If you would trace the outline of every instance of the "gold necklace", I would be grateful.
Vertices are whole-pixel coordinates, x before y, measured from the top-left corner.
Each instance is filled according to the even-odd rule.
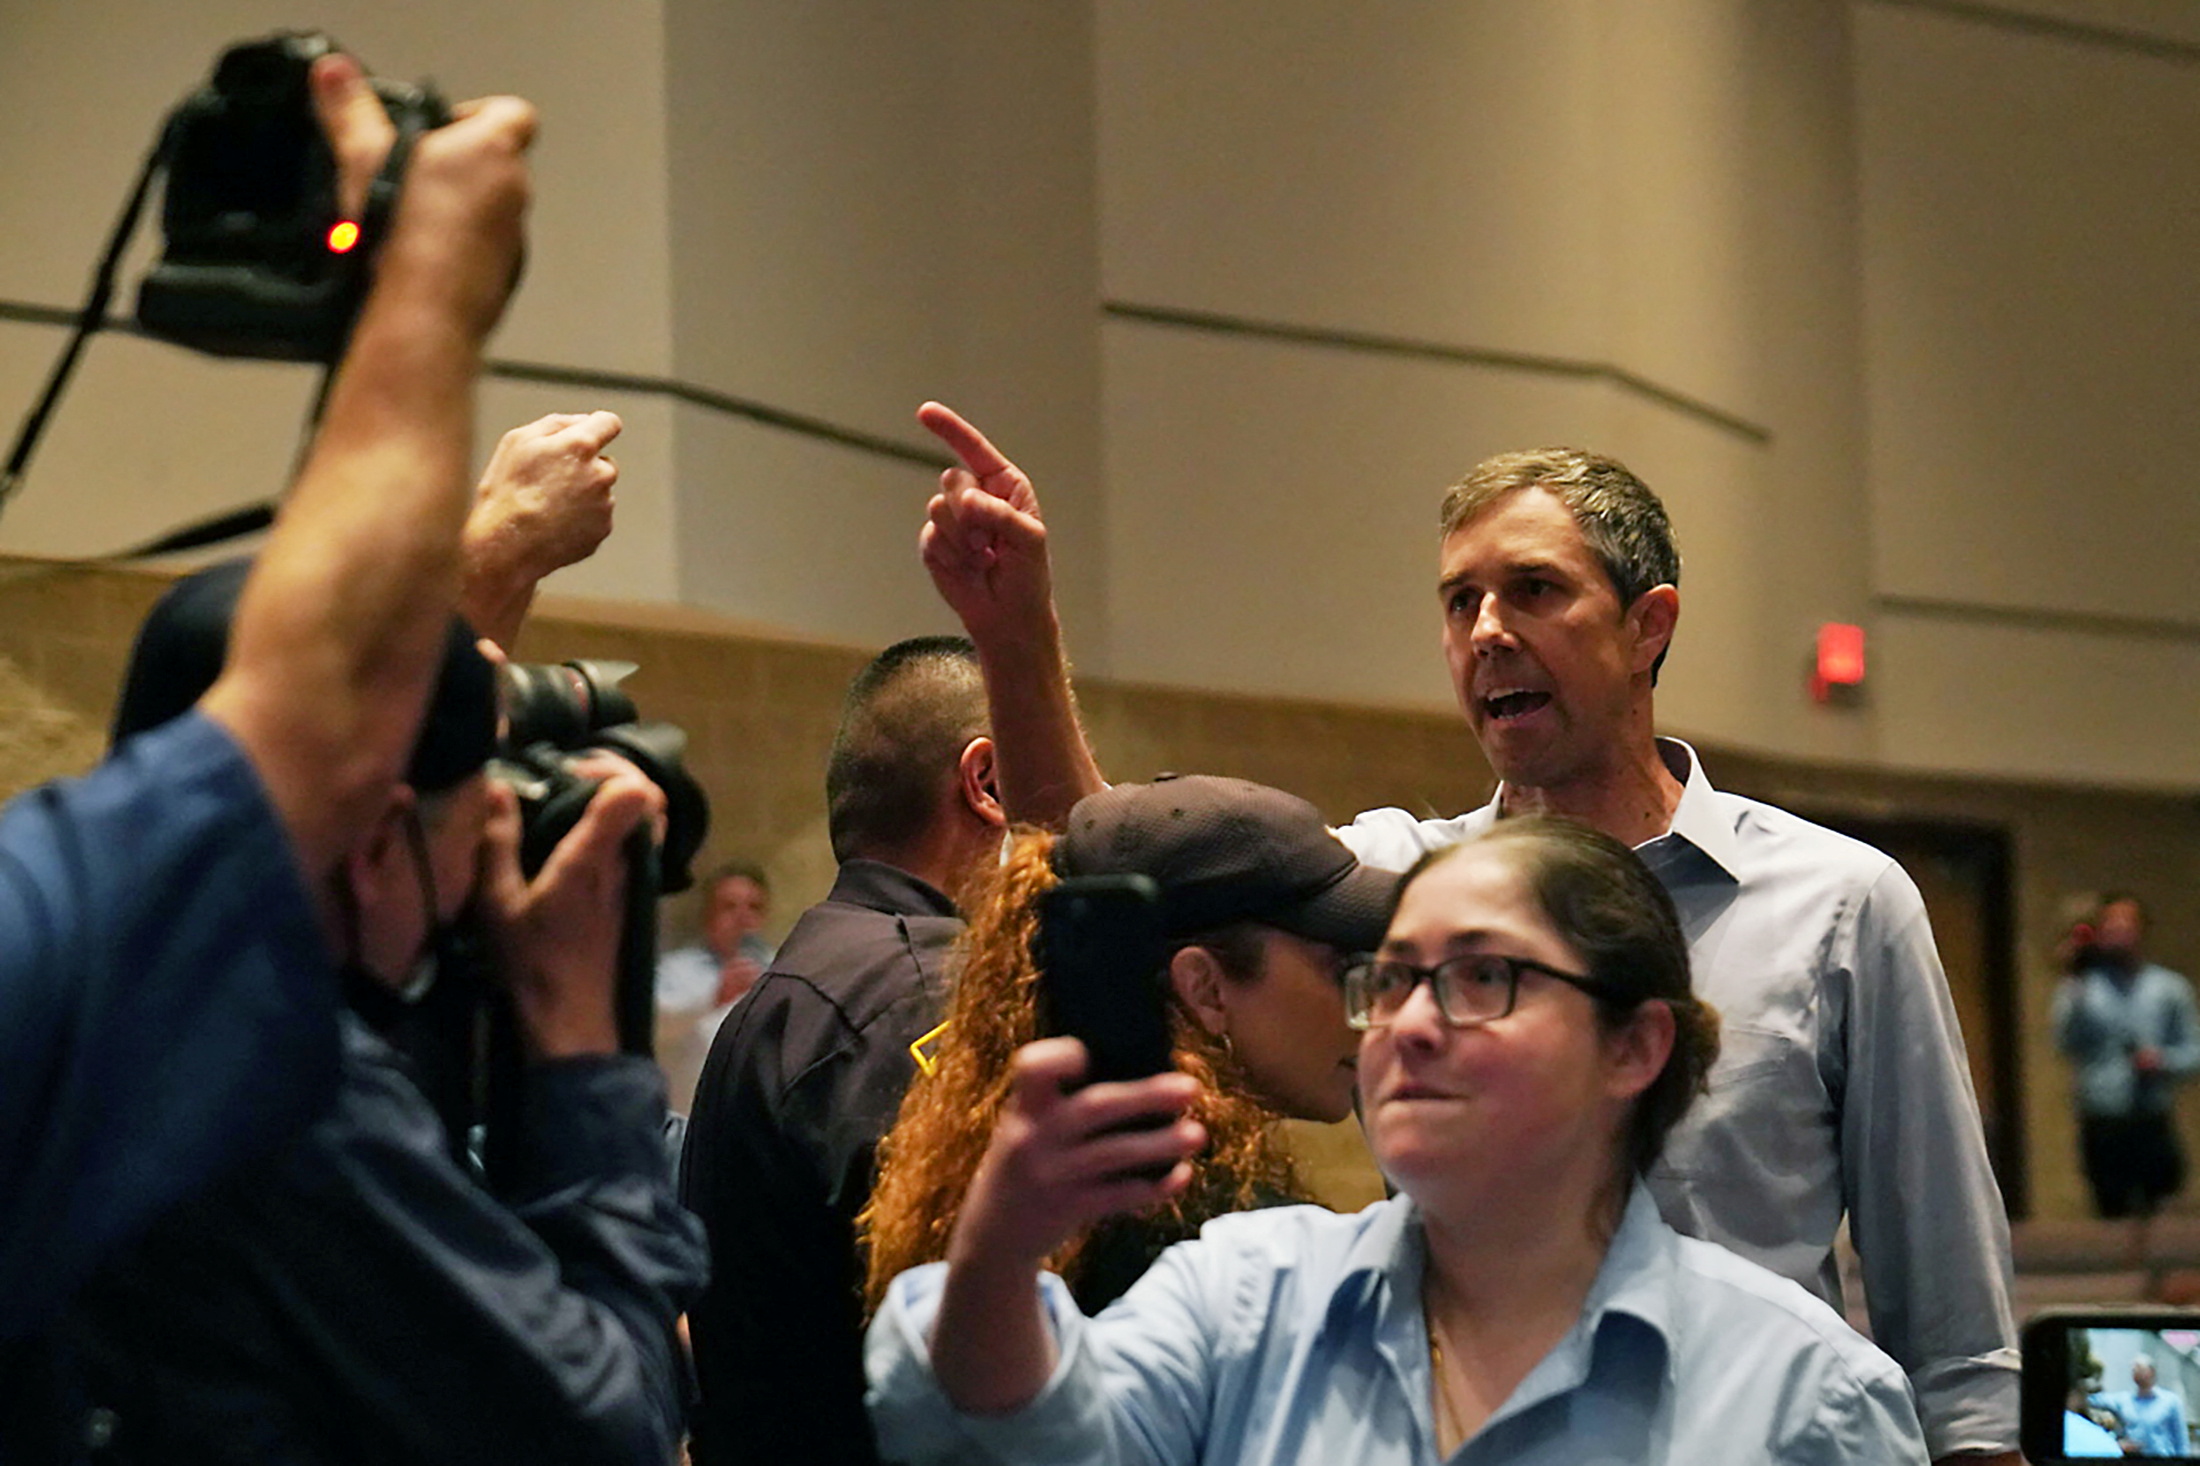
[[[1463,1441],[1464,1435],[1456,1409],[1452,1401],[1442,1345],[1438,1330],[1432,1301],[1424,1293],[1424,1325],[1428,1340],[1431,1367],[1433,1407],[1436,1443],[1440,1457],[1445,1455],[1444,1444],[1448,1429],[1456,1444]]]

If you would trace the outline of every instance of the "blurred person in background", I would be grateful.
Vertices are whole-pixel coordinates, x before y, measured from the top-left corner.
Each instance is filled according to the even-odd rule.
[[[716,867],[703,884],[702,908],[696,941],[664,952],[656,968],[657,1057],[668,1078],[674,1108],[687,1111],[710,1043],[733,1005],[754,986],[777,949],[761,934],[769,918],[771,896],[768,880],[760,865],[733,860]]]
[[[2092,916],[2072,929],[2064,954],[2067,972],[2053,999],[2052,1028],[2057,1047],[2072,1062],[2082,1164],[2100,1217],[2132,1220],[2131,1250],[2134,1267],[2147,1263],[2150,1217],[2184,1185],[2185,1161],[2176,1132],[2173,1105],[2176,1088],[2200,1071],[2200,1016],[2190,982],[2183,976],[2143,957],[2147,913],[2135,897],[2116,893],[2103,899]]]

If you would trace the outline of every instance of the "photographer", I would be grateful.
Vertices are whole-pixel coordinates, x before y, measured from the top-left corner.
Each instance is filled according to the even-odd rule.
[[[336,1075],[335,982],[326,941],[340,928],[327,880],[380,811],[413,739],[456,588],[475,381],[484,339],[502,312],[520,251],[534,113],[523,101],[481,101],[413,150],[399,208],[316,441],[239,608],[233,655],[194,713],[133,744],[89,778],[32,792],[0,818],[0,1344],[40,1329],[94,1266],[166,1208],[325,1107]],[[395,131],[354,62],[330,56],[313,69],[314,105],[339,164],[342,197],[356,215]]]
[[[59,1336],[76,1354],[80,1411],[121,1460],[668,1460],[678,1439],[679,1405],[672,1322],[703,1279],[700,1227],[675,1205],[661,1143],[663,1087],[649,1060],[619,1054],[613,1006],[629,832],[663,808],[659,791],[628,764],[604,756],[588,772],[603,783],[531,883],[519,872],[520,819],[512,794],[482,771],[496,741],[496,677],[461,621],[451,621],[442,668],[404,782],[386,786],[381,811],[330,878],[330,904],[342,914],[336,948],[354,1009],[339,1015],[342,1055],[336,1105],[295,1141],[181,1204],[87,1284]],[[511,992],[528,1061],[514,1127],[494,1134],[494,1189],[478,1182],[405,1062],[373,1025],[402,1021],[427,984],[450,979],[426,964],[470,906],[492,968]],[[196,688],[175,686],[223,635],[241,566],[224,566],[178,583],[141,633],[118,724],[126,731],[157,720]]]

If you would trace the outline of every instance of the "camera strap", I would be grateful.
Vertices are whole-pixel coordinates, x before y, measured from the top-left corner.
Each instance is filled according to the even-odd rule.
[[[0,470],[0,513],[4,511],[23,476],[52,411],[76,365],[88,336],[104,326],[120,258],[136,229],[154,177],[164,169],[171,149],[171,130],[166,128],[148,157],[115,226],[103,256],[95,270],[90,292],[41,396],[22,425],[4,468]]]

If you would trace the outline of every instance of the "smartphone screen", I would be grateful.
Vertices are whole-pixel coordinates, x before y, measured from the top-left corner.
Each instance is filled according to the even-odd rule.
[[[2027,1324],[2023,1334],[2022,1449],[2029,1461],[2043,1463],[2097,1459],[2154,1461],[2200,1459],[2192,1408],[2200,1401],[2200,1311],[2076,1309],[2042,1314]]]
[[[1039,1027],[1043,1035],[1077,1037],[1090,1055],[1089,1081],[1118,1081],[1142,1078],[1174,1067],[1162,973],[1168,956],[1157,885],[1141,875],[1066,878],[1040,897],[1035,956],[1039,970]]]

